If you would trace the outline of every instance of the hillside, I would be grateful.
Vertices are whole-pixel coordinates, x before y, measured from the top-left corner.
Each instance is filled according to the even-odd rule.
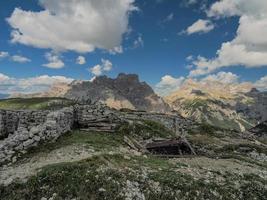
[[[59,199],[136,199],[140,200],[151,199],[163,200],[179,198],[184,200],[191,199],[205,200],[210,199],[264,199],[266,195],[266,148],[260,143],[254,143],[235,134],[205,126],[190,130],[188,137],[196,150],[198,156],[190,157],[160,157],[156,155],[139,152],[126,144],[124,140],[125,135],[133,141],[142,141],[144,136],[149,140],[157,138],[160,130],[162,138],[170,138],[170,130],[159,129],[160,125],[146,121],[147,124],[133,124],[129,126],[123,126],[114,133],[107,133],[75,130],[59,138],[56,143],[43,145],[33,149],[16,163],[0,168],[0,195],[6,200],[12,200]]]
[[[25,109],[34,110],[44,110],[51,109],[53,110],[62,108],[68,106],[72,105],[75,103],[72,101],[64,98],[52,97],[38,97],[34,98],[13,98],[0,100],[0,109],[13,110],[21,110]]]
[[[253,87],[250,83],[236,84],[223,84],[219,82],[196,82],[192,80],[187,80],[179,90],[164,98],[165,101],[175,110],[179,112],[182,116],[191,118],[199,122],[206,123],[219,127],[239,130],[243,131],[257,124],[258,122],[266,120],[267,107],[266,102],[267,102],[266,93],[256,92],[252,93],[249,91],[254,91]]]

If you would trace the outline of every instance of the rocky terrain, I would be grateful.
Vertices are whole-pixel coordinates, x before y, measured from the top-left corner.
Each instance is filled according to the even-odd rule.
[[[175,110],[185,117],[190,118],[202,123],[206,123],[224,128],[233,129],[244,131],[267,119],[266,112],[267,114],[267,93],[256,91],[250,83],[234,84],[225,84],[218,82],[198,82],[191,80],[187,80],[179,90],[164,98],[165,101]]]
[[[2,135],[0,142],[1,163],[0,170],[0,193],[1,199],[33,200],[38,199],[46,200],[67,199],[124,199],[129,200],[136,199],[140,200],[151,199],[238,199],[265,199],[267,192],[267,164],[267,142],[265,136],[265,123],[243,133],[237,131],[219,128],[205,124],[200,124],[186,119],[176,114],[153,113],[127,110],[118,111],[101,104],[80,104],[66,105],[61,108],[55,108],[53,104],[48,104],[54,109],[38,107],[34,110],[1,110],[0,117],[0,128]],[[173,151],[173,147],[168,146],[168,141],[172,141],[181,138],[193,149],[194,153]],[[163,140],[167,145],[157,153],[149,152],[147,147],[151,144],[158,144]],[[20,104],[29,99],[19,100]],[[39,98],[39,102],[44,102],[44,98]],[[31,102],[37,103],[37,99]]]

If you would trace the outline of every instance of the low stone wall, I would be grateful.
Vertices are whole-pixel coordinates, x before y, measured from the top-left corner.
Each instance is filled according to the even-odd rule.
[[[0,164],[6,161],[15,161],[17,156],[26,153],[29,148],[36,146],[40,143],[56,140],[58,137],[74,128],[86,129],[90,130],[111,132],[115,130],[115,127],[119,125],[123,122],[127,122],[139,120],[150,120],[162,123],[164,125],[171,130],[173,130],[177,135],[181,135],[188,125],[188,121],[178,115],[171,115],[151,113],[141,112],[121,112],[107,107],[101,104],[96,104],[92,105],[77,105],[56,111],[0,111],[0,132],[2,136],[7,137],[0,141]]]
[[[18,111],[0,110],[0,138],[3,139],[7,137],[8,137],[8,135],[12,134],[17,130],[21,128],[24,128],[29,130],[33,127],[44,123],[46,119],[46,117],[49,112],[50,111]]]
[[[25,114],[28,112],[20,113],[17,115],[12,115],[17,121],[17,116],[22,116],[26,115],[30,118],[21,118],[26,120],[24,124],[22,119],[18,120],[21,125],[18,125],[18,128],[6,138],[0,142],[0,164],[9,161],[16,161],[17,157],[27,152],[28,149],[37,145],[42,142],[52,141],[55,140],[64,133],[65,133],[71,130],[73,126],[74,118],[73,114],[74,114],[73,108],[65,108],[59,111],[51,112],[43,112],[41,116],[39,112],[33,112],[29,115]],[[38,125],[34,126],[33,123],[44,118],[44,122]],[[37,116],[41,117],[32,121],[31,120],[33,116]]]
[[[86,129],[102,131],[108,131],[112,132],[118,124],[119,125],[122,121],[122,120],[119,116],[116,111],[105,106],[101,104],[95,104],[91,105],[76,105],[74,109],[75,109],[75,123],[77,127]]]

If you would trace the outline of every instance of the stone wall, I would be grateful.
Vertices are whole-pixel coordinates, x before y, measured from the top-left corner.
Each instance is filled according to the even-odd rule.
[[[3,140],[0,140],[0,164],[11,160],[15,161],[18,156],[27,152],[29,148],[36,146],[40,143],[56,140],[61,135],[75,128],[97,131],[104,131],[111,132],[115,130],[115,128],[123,122],[127,122],[139,120],[150,120],[162,123],[165,126],[179,135],[182,134],[190,122],[176,114],[171,115],[141,112],[131,111],[133,112],[121,112],[107,107],[101,104],[94,104],[92,105],[77,105],[56,111],[0,111],[0,130]]]
[[[78,128],[92,130],[102,131],[106,131],[110,132],[114,131],[115,127],[120,124],[122,120],[119,116],[116,111],[105,106],[101,104],[94,104],[90,105],[76,105],[74,109],[75,109],[75,123]]]
[[[0,142],[0,164],[5,162],[12,161],[16,161],[17,157],[27,152],[28,149],[37,145],[42,142],[52,141],[55,140],[64,133],[68,132],[72,129],[74,121],[74,113],[73,108],[65,108],[58,111],[50,112],[46,111],[42,112],[38,112],[30,111],[32,112],[24,111],[19,112],[16,114],[12,114],[13,118],[9,121],[5,121],[8,125],[11,121],[18,124],[17,129],[13,132],[8,135],[9,136]],[[38,120],[41,123],[37,124]],[[21,116],[22,118],[17,119]],[[11,129],[8,130],[11,131]]]
[[[45,122],[46,117],[49,112],[50,111],[16,111],[0,110],[0,138],[3,139],[7,137],[9,136],[7,135],[13,134],[16,130],[21,128],[25,128],[29,130],[33,127],[41,124]]]

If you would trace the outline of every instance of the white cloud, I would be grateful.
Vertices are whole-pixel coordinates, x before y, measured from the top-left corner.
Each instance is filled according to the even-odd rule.
[[[239,25],[237,30],[236,37],[231,41],[226,42],[222,43],[221,48],[218,50],[215,58],[209,59],[200,56],[193,63],[197,67],[192,71],[190,73],[191,76],[195,76],[204,75],[212,72],[220,68],[225,67],[238,66],[242,66],[250,68],[255,67],[260,67],[267,66],[267,38],[264,36],[267,35],[267,0],[261,0],[250,1],[242,0],[234,1],[228,0],[223,0],[213,4],[208,12],[208,16],[218,18],[235,16],[239,16]]]
[[[267,75],[261,78],[257,81],[254,83],[254,86],[258,89],[263,91],[267,91]]]
[[[85,57],[81,56],[78,56],[76,60],[76,63],[80,65],[82,65],[86,63],[86,61]]]
[[[46,64],[43,64],[43,66],[54,69],[58,69],[63,68],[65,64],[64,63],[60,58],[59,55],[58,55],[51,53],[46,53],[45,55],[46,59],[50,62]]]
[[[165,96],[179,89],[180,87],[183,83],[185,79],[184,77],[175,78],[169,75],[166,75],[162,77],[160,82],[156,84],[155,88],[155,92],[160,95],[163,96]]]
[[[121,46],[116,46],[118,47],[114,47],[114,48],[109,50],[109,53],[113,55],[118,54],[124,53],[123,52],[123,47]]]
[[[104,71],[110,71],[112,69],[113,65],[109,60],[106,60],[102,59],[101,62],[102,62],[102,66]]]
[[[237,75],[230,72],[219,72],[219,73],[211,75],[209,75],[201,80],[201,81],[210,82],[216,81],[219,82],[226,84],[231,84],[240,82],[239,81],[239,77]]]
[[[9,53],[7,52],[1,51],[0,54],[0,59],[3,58],[5,58],[9,56]]]
[[[189,35],[196,33],[205,33],[209,32],[214,29],[215,26],[214,25],[210,20],[204,20],[200,19],[198,20],[190,26],[189,26],[185,32]]]
[[[9,79],[9,77],[1,73],[0,74],[0,82],[5,81]]]
[[[94,75],[97,76],[103,75],[102,74],[105,72],[111,71],[113,67],[113,63],[112,65],[111,61],[103,59],[101,59],[101,64],[96,65],[88,70]]]
[[[40,48],[51,49],[55,51],[67,51],[69,50],[79,52],[91,52],[98,48],[108,50],[120,46],[124,32],[127,32],[129,14],[138,8],[133,6],[134,0],[62,0],[58,1],[50,0],[39,0],[40,4],[44,9],[38,12],[21,10],[21,8],[16,8],[7,20],[13,29],[11,35],[13,43],[19,43]]]
[[[139,35],[137,39],[134,41],[133,45],[133,49],[140,48],[138,47],[143,47],[144,46],[144,42],[142,36],[143,35]]]
[[[166,23],[172,21],[174,17],[174,13],[170,13],[165,19],[160,22],[162,23]]]
[[[183,0],[181,4],[182,7],[189,7],[196,4],[197,2],[197,0]]]
[[[5,75],[0,73],[0,93],[6,94],[23,93],[27,94],[28,93],[35,93],[45,91],[49,89],[53,84],[61,82],[68,83],[72,82],[74,80],[73,79],[62,76],[51,76],[45,75],[34,77],[27,78],[23,78],[19,79],[20,78],[9,77]]]
[[[190,55],[186,57],[186,61],[192,61],[194,58],[194,56],[192,55]]]
[[[11,57],[11,60],[15,62],[22,63],[31,62],[31,60],[30,59],[23,56],[17,55],[15,55]]]

